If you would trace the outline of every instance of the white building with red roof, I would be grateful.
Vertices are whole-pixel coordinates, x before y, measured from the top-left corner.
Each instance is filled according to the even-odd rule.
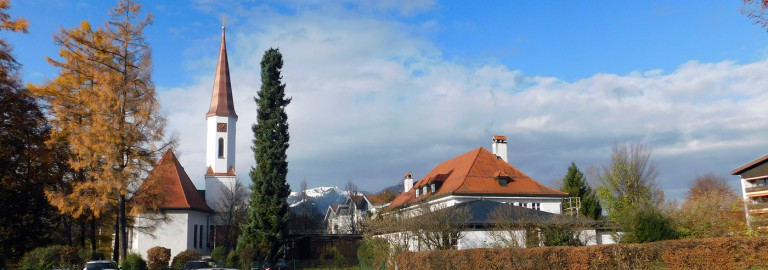
[[[506,136],[493,136],[492,145],[493,153],[482,147],[478,148],[442,163],[437,166],[420,180],[414,183],[411,173],[407,173],[404,180],[404,191],[389,205],[389,209],[409,209],[426,202],[432,204],[438,204],[443,207],[448,207],[458,203],[481,199],[509,203],[528,208],[556,214],[560,214],[562,201],[568,194],[546,186],[536,181],[507,162],[507,155]]]
[[[437,239],[425,240],[450,231],[444,226],[439,226],[445,231],[438,233],[440,229],[431,228],[389,229],[379,232],[379,236],[389,240],[392,246],[401,245],[412,251],[429,250],[432,243],[444,241],[455,249],[483,248],[513,245],[519,247],[524,247],[530,244],[526,239],[531,233],[538,234],[536,226],[565,222],[574,226],[576,239],[586,245],[614,243],[611,229],[599,227],[597,222],[561,215],[562,200],[568,198],[568,193],[545,186],[508,163],[506,137],[496,135],[492,139],[491,151],[480,147],[439,164],[421,179],[415,182],[411,173],[407,173],[404,178],[404,189],[387,208],[389,214],[398,218],[398,224],[426,224],[418,219],[431,218],[446,214],[444,222],[453,224],[460,229],[441,236]]]
[[[130,248],[147,258],[147,250],[156,246],[170,248],[172,257],[185,250],[194,250],[202,254],[208,254],[213,247],[212,236],[215,226],[213,217],[216,213],[217,206],[224,198],[223,192],[234,187],[236,181],[235,164],[235,146],[237,114],[235,113],[228,64],[225,35],[225,28],[222,26],[222,36],[211,101],[206,117],[207,123],[206,128],[207,140],[206,145],[205,184],[205,190],[197,190],[195,186],[171,150],[166,152],[147,178],[158,178],[164,195],[160,209],[161,213],[145,213],[137,217],[130,238]],[[166,220],[156,220],[163,216]]]

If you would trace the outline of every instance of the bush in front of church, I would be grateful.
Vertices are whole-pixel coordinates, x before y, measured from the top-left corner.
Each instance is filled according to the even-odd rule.
[[[137,253],[131,252],[126,257],[123,261],[120,267],[121,270],[147,270],[147,265],[146,261],[144,261],[141,255]]]
[[[175,256],[172,261],[172,269],[179,269],[185,265],[187,261],[190,261],[199,260],[201,255],[197,251],[191,250],[184,250]]]
[[[227,255],[227,251],[225,247],[223,246],[219,246],[215,248],[214,248],[211,253],[211,257],[217,265],[218,265],[222,266],[226,264]]]
[[[171,258],[170,253],[171,255],[171,250],[167,248],[159,246],[154,246],[156,247],[151,248],[147,251],[148,265],[148,270],[159,270],[167,268],[169,264]]]

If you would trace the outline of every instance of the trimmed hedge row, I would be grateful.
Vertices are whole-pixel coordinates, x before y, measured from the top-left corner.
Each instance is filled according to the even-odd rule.
[[[446,250],[402,253],[396,257],[395,262],[400,269],[420,270],[425,269],[755,269],[768,269],[768,237],[722,237],[720,238],[672,240],[641,244],[620,244],[574,247],[509,248],[495,249]]]

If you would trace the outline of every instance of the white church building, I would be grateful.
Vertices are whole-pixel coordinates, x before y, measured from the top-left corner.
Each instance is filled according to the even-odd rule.
[[[185,250],[194,250],[203,254],[209,253],[213,247],[209,241],[215,224],[213,218],[217,204],[222,198],[223,191],[234,186],[236,180],[235,165],[235,146],[237,114],[235,113],[228,64],[225,37],[225,28],[222,26],[222,36],[211,101],[209,110],[206,114],[207,121],[205,190],[197,190],[171,149],[166,152],[148,177],[159,177],[165,196],[161,209],[165,214],[166,221],[156,222],[157,213],[146,213],[138,216],[129,237],[129,248],[147,258],[147,250],[156,246],[160,246],[171,249],[172,257]],[[154,230],[146,230],[147,225],[155,225]]]

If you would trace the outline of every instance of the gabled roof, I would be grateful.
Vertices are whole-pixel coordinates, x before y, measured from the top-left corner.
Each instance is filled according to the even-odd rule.
[[[225,37],[225,27],[222,26],[222,36],[217,66],[215,76],[213,90],[210,107],[206,117],[215,116],[223,116],[234,117],[236,120],[238,117],[235,112],[229,71]]]
[[[763,163],[768,162],[768,155],[764,155],[764,156],[758,158],[740,167],[735,169],[731,172],[733,176],[734,175],[739,175],[750,169]]]
[[[166,210],[175,209],[186,209],[214,213],[214,210],[209,207],[192,182],[174,154],[170,148],[163,156],[154,169],[150,173],[147,178],[150,179],[158,179],[162,182],[160,186],[164,194],[164,201],[161,208]]]
[[[378,206],[387,204],[388,202],[384,200],[385,197],[380,194],[366,194],[364,195],[366,199],[371,205]]]
[[[566,197],[567,193],[556,190],[539,183],[484,148],[481,147],[437,165],[434,169],[423,178],[414,184],[413,188],[407,192],[399,194],[389,207],[394,208],[420,201],[427,197],[435,197],[449,195],[479,195],[483,196],[494,195],[507,196]],[[442,184],[435,193],[431,193],[427,196],[421,195],[417,198],[415,194],[415,189],[435,182],[441,182]],[[501,176],[510,177],[507,186],[501,186],[494,177]]]
[[[360,207],[362,202],[364,201],[363,199],[363,195],[353,195],[349,197],[349,200],[352,200],[356,206]]]

